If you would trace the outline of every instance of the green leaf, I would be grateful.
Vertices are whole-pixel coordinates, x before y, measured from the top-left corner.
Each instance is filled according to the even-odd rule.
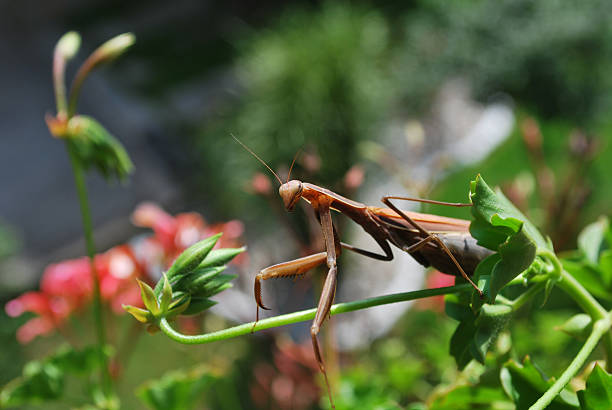
[[[206,368],[201,366],[191,370],[169,372],[157,380],[147,382],[137,389],[137,396],[152,409],[161,410],[184,410],[196,408],[197,405],[201,405],[202,392],[213,383],[217,379]]]
[[[535,403],[554,382],[554,380],[546,379],[527,356],[521,365],[513,360],[506,362],[502,368],[500,374],[500,378],[502,386],[507,395],[513,400],[519,410],[528,408]],[[553,410],[563,410],[576,409],[578,405],[578,400],[575,394],[565,388],[553,401],[547,408]]]
[[[450,354],[454,357],[459,369],[463,369],[473,358],[484,364],[487,352],[506,325],[512,313],[512,308],[506,305],[494,305],[484,304],[477,313],[468,306],[470,295],[452,294],[445,297],[445,307],[447,314],[460,322],[451,338],[450,345]]]
[[[206,257],[215,245],[223,233],[218,233],[196,243],[188,248],[179,255],[166,274],[169,280],[173,279],[177,276],[183,275],[189,273],[195,269]]]
[[[221,274],[210,280],[199,282],[195,282],[193,287],[189,289],[191,294],[206,297],[210,297],[232,286],[230,282],[238,276],[236,275]]]
[[[148,323],[152,322],[154,317],[149,310],[139,308],[134,306],[128,305],[122,305],[122,308],[134,317],[134,318],[142,323]]]
[[[470,183],[470,198],[474,206],[472,206],[472,214],[474,218],[472,224],[477,223],[476,228],[477,232],[472,232],[472,226],[470,226],[470,231],[474,237],[478,240],[479,244],[493,250],[497,250],[497,246],[506,240],[506,236],[516,232],[517,234],[521,221],[524,226],[525,235],[529,237],[540,248],[551,250],[550,242],[546,240],[534,225],[498,190],[495,192],[491,190],[479,174],[475,180]]]
[[[534,260],[538,247],[550,250],[550,245],[539,232],[513,204],[499,191],[494,193],[486,184],[479,174],[475,181],[471,181],[470,192],[470,198],[473,204],[472,210],[473,220],[470,226],[470,232],[482,246],[498,251],[501,259],[497,261],[490,272],[491,277],[489,283],[488,300],[493,303],[497,294],[507,283],[529,267]]]
[[[199,268],[192,272],[181,277],[177,282],[173,284],[173,289],[176,291],[190,292],[195,291],[200,287],[205,285],[209,281],[217,276],[227,268],[224,266],[214,266],[216,267]]]
[[[600,271],[597,267],[590,264],[587,264],[564,258],[561,261],[563,268],[573,276],[577,280],[593,295],[597,297],[608,301],[612,301],[612,292],[604,285],[602,275]]]
[[[449,353],[453,356],[459,369],[461,370],[473,359],[473,355],[471,351],[472,343],[477,330],[476,325],[476,319],[474,316],[472,320],[467,319],[460,322],[452,336],[450,342],[450,349]]]
[[[231,261],[234,257],[246,250],[245,246],[240,248],[225,248],[212,250],[204,259],[197,268],[203,268],[217,266],[221,266],[226,264]]]
[[[600,253],[599,260],[599,269],[601,273],[602,281],[607,290],[611,288],[612,282],[612,250],[606,249]]]
[[[157,299],[152,288],[147,284],[137,279],[137,282],[140,288],[141,292],[141,297],[145,305],[145,306],[154,317],[157,317],[161,312],[157,302]]]
[[[102,364],[102,355],[109,355],[108,351],[102,352],[96,347],[88,347],[82,350],[77,350],[67,347],[62,347],[54,354],[42,360],[32,361],[25,365],[22,376],[9,382],[0,393],[0,406],[22,406],[26,404],[35,404],[58,399],[63,396],[66,377],[70,374],[88,375]]]
[[[184,315],[193,315],[198,314],[204,311],[217,304],[217,302],[206,298],[192,297],[190,302],[188,306],[182,313]]]
[[[496,339],[499,334],[505,327],[512,314],[512,307],[505,305],[494,305],[484,304],[481,309],[477,319],[475,332],[470,346],[470,350],[474,358],[484,365],[486,354]]]
[[[163,286],[162,293],[160,301],[160,308],[163,313],[166,313],[171,302],[173,297],[173,290],[168,279],[164,273],[163,278]]]
[[[597,363],[586,382],[586,389],[577,392],[581,409],[585,410],[612,409],[612,375],[608,373]]]
[[[558,329],[571,336],[583,341],[587,339],[592,330],[592,319],[589,315],[584,313],[580,313],[575,315],[566,321],[565,323],[558,327]]]
[[[166,314],[166,318],[171,319],[179,315],[184,313],[189,306],[191,301],[191,296],[187,294],[184,294],[176,300],[170,304],[169,308]]]
[[[463,385],[454,388],[443,395],[437,396],[435,400],[429,406],[429,410],[463,410],[480,409],[503,408],[507,408],[510,403],[501,389],[488,387],[479,386]]]
[[[607,217],[602,216],[595,222],[584,228],[578,237],[578,247],[583,253],[589,262],[595,265],[598,265],[599,256],[600,252],[605,244],[604,240],[607,232],[609,231],[609,221]]]
[[[451,294],[445,295],[445,313],[450,317],[458,321],[469,320],[475,318],[475,314],[469,306],[469,295],[462,293]]]
[[[490,289],[491,275],[497,263],[501,261],[501,256],[499,253],[495,253],[490,255],[479,263],[474,273],[474,278],[477,282],[479,288],[483,291],[484,299],[479,296],[475,291],[472,295],[472,308],[475,312],[481,307],[485,300],[493,300],[490,296]]]
[[[495,265],[491,273],[491,279],[489,285],[489,291],[488,295],[489,301],[494,302],[495,298],[501,289],[509,282],[529,267],[535,258],[536,252],[535,244],[523,233],[524,224],[516,234],[509,237],[508,240],[499,246],[499,254],[501,258]]]
[[[119,141],[114,137],[97,121],[91,117],[82,115],[78,115],[69,119],[67,126],[68,142],[74,149],[82,165],[86,168],[94,167],[107,179],[115,177],[123,181],[133,170],[133,165],[127,153]]]

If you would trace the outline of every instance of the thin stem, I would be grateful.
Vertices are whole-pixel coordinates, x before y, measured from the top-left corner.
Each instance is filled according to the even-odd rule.
[[[526,302],[530,300],[545,287],[545,282],[540,282],[533,285],[519,296],[511,302],[512,309],[515,311],[522,307]]]
[[[610,317],[607,315],[595,322],[591,333],[585,343],[569,366],[558,379],[530,408],[530,410],[541,410],[548,406],[578,372],[581,368],[588,357],[594,349],[603,335],[609,331],[611,324]]]
[[[218,331],[200,335],[184,335],[172,328],[166,318],[161,318],[159,325],[163,333],[177,342],[185,344],[203,344],[235,337],[266,329],[305,321],[313,319],[316,312],[316,308],[306,310],[278,316],[254,322],[247,323]],[[400,293],[387,295],[351,302],[335,304],[331,308],[330,315],[334,315],[382,305],[407,301],[434,296],[469,291],[473,287],[468,283],[454,286]]]
[[[74,78],[71,86],[70,91],[68,103],[68,118],[72,117],[76,112],[76,108],[81,88],[85,79],[95,66],[98,58],[94,53],[88,57],[86,61],[82,64]]]
[[[89,257],[93,287],[93,302],[92,311],[96,333],[97,343],[100,349],[100,353],[102,361],[101,380],[104,391],[108,393],[110,388],[110,376],[108,372],[107,360],[103,352],[106,341],[104,322],[102,312],[100,289],[100,285],[94,262],[95,248],[91,216],[83,169],[79,160],[78,155],[71,144],[67,141],[66,145],[69,155],[73,171],[77,193],[79,201],[88,257]]]
[[[53,64],[53,81],[56,100],[56,107],[58,115],[66,115],[67,106],[66,93],[65,83],[64,79],[66,62],[64,56],[56,51],[54,55]]]
[[[594,322],[601,319],[608,318],[608,314],[604,308],[597,301],[571,274],[564,270],[559,260],[554,253],[547,250],[542,250],[537,253],[545,257],[553,263],[555,271],[553,274],[558,274],[561,280],[556,284],[565,292],[592,318]],[[606,370],[612,371],[612,334],[606,331],[603,335],[603,343],[606,356]]]

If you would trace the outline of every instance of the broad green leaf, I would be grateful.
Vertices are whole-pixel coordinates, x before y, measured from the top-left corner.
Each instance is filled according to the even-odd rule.
[[[470,226],[470,232],[483,246],[496,251],[498,245],[505,241],[505,237],[513,233],[517,233],[521,222],[524,226],[525,235],[529,237],[538,247],[551,250],[550,242],[546,240],[534,225],[530,223],[526,217],[498,190],[495,192],[489,188],[480,175],[478,175],[475,180],[470,183],[470,198],[474,206],[472,206],[472,214],[474,218],[472,224],[477,223],[477,232],[472,232],[472,226]]]
[[[205,367],[198,367],[194,369],[183,371],[174,371],[166,374],[159,379],[147,382],[137,389],[137,396],[148,406],[153,409],[160,410],[185,410],[197,408],[201,408],[202,392],[213,383],[216,377],[209,372]]]
[[[501,389],[488,387],[464,385],[456,387],[442,395],[436,397],[429,407],[430,410],[460,410],[483,409],[499,409],[503,408],[508,409],[512,408],[512,404],[505,395]]]
[[[444,302],[445,300],[445,313],[450,317],[458,321],[462,321],[467,319],[471,319],[475,318],[475,315],[470,308],[469,305],[470,296],[465,293],[457,293],[445,295]]]
[[[513,360],[506,362],[502,368],[500,374],[500,378],[502,386],[507,395],[513,400],[519,410],[528,408],[535,403],[554,382],[554,380],[546,379],[527,356],[521,365]],[[578,400],[575,394],[565,388],[553,401],[547,408],[553,410],[563,410],[576,409],[578,405]]]
[[[455,359],[458,368],[461,370],[473,359],[473,355],[471,351],[473,341],[477,330],[476,325],[476,318],[474,315],[471,320],[466,318],[460,322],[452,336],[450,342],[450,353]]]
[[[581,409],[585,410],[612,409],[612,375],[608,373],[597,363],[586,381],[586,389],[577,392]]]
[[[484,365],[486,354],[491,346],[497,338],[501,330],[503,330],[511,316],[512,308],[506,305],[495,305],[483,304],[476,322],[476,330],[470,348],[471,353],[476,360]]]
[[[602,216],[595,222],[584,228],[578,237],[578,247],[583,253],[589,262],[595,265],[598,265],[599,256],[600,252],[605,245],[605,240],[606,232],[609,231],[609,222],[608,218]]]
[[[496,296],[507,283],[529,267],[535,258],[537,247],[552,250],[551,245],[514,205],[499,191],[495,192],[489,188],[479,174],[476,180],[472,181],[470,188],[470,198],[473,204],[472,210],[473,220],[470,226],[470,232],[482,246],[498,251],[500,258],[491,269],[488,296],[488,300],[493,303]]]
[[[511,315],[512,311],[511,307],[504,305],[494,305],[484,304],[477,314],[469,308],[467,304],[461,305],[459,301],[449,298],[446,305],[447,311],[452,310],[455,319],[459,318],[460,322],[451,338],[450,345],[450,353],[454,358],[459,369],[463,369],[473,358],[484,364],[485,359],[488,351],[495,341],[500,332],[504,329]]]
[[[509,282],[529,267],[535,258],[536,252],[536,248],[530,238],[523,234],[524,224],[517,233],[509,237],[507,241],[499,245],[499,254],[501,258],[495,265],[491,273],[491,277],[489,285],[489,291],[488,295],[489,301],[493,302],[501,289]]]

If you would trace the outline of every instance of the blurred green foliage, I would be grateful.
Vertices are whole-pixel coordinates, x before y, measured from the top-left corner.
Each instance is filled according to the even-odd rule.
[[[406,36],[401,47],[403,55],[397,66],[403,75],[402,88],[406,90],[406,104],[418,104],[449,77],[465,77],[470,81],[478,96],[487,99],[497,92],[504,92],[539,115],[570,120],[575,125],[587,125],[593,120],[605,116],[610,107],[612,83],[608,74],[612,66],[612,5],[604,0],[584,2],[511,0],[482,0],[450,3],[442,0],[421,0],[405,17]]]
[[[319,157],[320,167],[314,170],[316,182],[332,188],[341,189],[337,184],[347,171],[357,160],[356,142],[376,135],[388,114],[395,91],[393,83],[389,77],[387,64],[390,58],[390,36],[388,24],[380,13],[361,7],[350,7],[329,2],[313,13],[302,9],[284,15],[274,29],[263,30],[239,41],[240,54],[237,60],[237,75],[242,88],[238,101],[215,119],[205,124],[197,139],[201,156],[198,164],[203,167],[202,182],[205,186],[215,185],[216,198],[226,210],[245,209],[235,199],[256,170],[267,172],[259,163],[228,137],[232,132],[258,154],[275,170],[284,165],[286,172],[292,158],[301,148]],[[294,175],[298,176],[304,173],[296,170]]]

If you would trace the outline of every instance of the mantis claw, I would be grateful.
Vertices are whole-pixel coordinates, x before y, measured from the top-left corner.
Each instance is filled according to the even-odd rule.
[[[259,275],[255,278],[254,289],[254,294],[256,302],[259,308],[263,309],[264,310],[271,310],[271,309],[265,306],[262,301],[261,296],[261,284],[260,280]]]

